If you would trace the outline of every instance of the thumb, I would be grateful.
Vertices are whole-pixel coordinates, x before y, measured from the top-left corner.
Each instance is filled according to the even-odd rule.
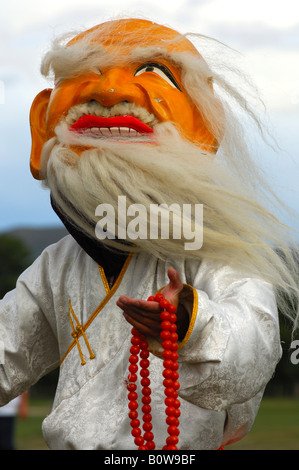
[[[171,297],[176,296],[180,293],[183,288],[183,284],[178,273],[174,268],[170,267],[167,274],[168,274],[169,282],[168,286],[166,287],[167,293]]]

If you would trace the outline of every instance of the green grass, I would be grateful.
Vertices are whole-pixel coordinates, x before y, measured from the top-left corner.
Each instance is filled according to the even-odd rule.
[[[227,447],[227,449],[236,450],[245,450],[249,449],[256,450],[299,450],[299,399],[264,398],[261,405],[258,415],[251,431],[244,439],[232,445]]]
[[[299,400],[294,399],[272,398],[264,398],[261,405],[259,412],[251,432],[242,440],[234,444],[227,447],[227,450],[299,450]],[[48,448],[44,441],[41,431],[41,425],[44,418],[50,411],[52,403],[45,401],[30,400],[30,416],[24,421],[19,420],[17,425],[16,436],[17,446],[19,450],[47,450]]]

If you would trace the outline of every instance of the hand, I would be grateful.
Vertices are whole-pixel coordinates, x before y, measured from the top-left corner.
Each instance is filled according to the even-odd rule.
[[[118,299],[117,304],[123,311],[124,318],[141,333],[147,336],[159,337],[161,329],[161,322],[160,317],[161,309],[158,302],[136,299],[132,299],[126,296],[122,296]],[[177,272],[174,268],[170,267],[168,270],[169,283],[161,292],[168,301],[177,307],[178,324],[186,323],[188,317],[187,313],[179,304],[179,295],[183,288],[183,284]]]

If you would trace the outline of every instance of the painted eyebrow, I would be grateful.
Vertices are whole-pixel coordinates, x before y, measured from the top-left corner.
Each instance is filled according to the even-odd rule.
[[[176,79],[171,71],[172,70],[167,69],[169,68],[163,64],[159,62],[152,61],[150,62],[146,62],[138,67],[136,71],[135,70],[135,74],[141,70],[145,67],[157,67],[164,72],[167,77],[169,78],[179,91],[182,91]]]

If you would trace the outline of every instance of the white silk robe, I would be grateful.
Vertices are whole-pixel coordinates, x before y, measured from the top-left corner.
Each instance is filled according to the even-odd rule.
[[[111,291],[102,269],[69,236],[48,248],[19,279],[15,290],[7,294],[0,304],[0,357],[3,363],[0,367],[0,406],[26,390],[42,376],[60,365],[60,374],[52,411],[43,424],[44,437],[50,449],[94,449],[125,450],[135,449],[128,416],[128,402],[125,381],[127,374],[131,327],[124,319],[115,302],[120,295],[146,299],[168,283],[167,270],[170,264],[144,254],[130,256]],[[179,449],[217,449],[222,445],[240,439],[250,430],[258,410],[265,386],[273,374],[281,353],[276,303],[272,288],[269,284],[242,275],[228,267],[207,263],[177,262],[172,259],[171,264],[179,273],[184,284],[184,301],[190,312],[190,326],[179,350],[179,372],[181,409]],[[162,361],[159,355],[159,343],[152,342],[150,360],[153,427],[157,449],[165,445],[167,430],[162,379]],[[79,331],[78,345],[72,334],[77,325],[85,329],[85,338]]]

